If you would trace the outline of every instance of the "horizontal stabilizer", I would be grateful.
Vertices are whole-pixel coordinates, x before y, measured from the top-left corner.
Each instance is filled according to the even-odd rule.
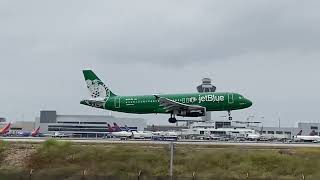
[[[79,103],[81,104],[94,107],[99,108],[104,108],[106,101],[104,99],[98,98],[94,98],[96,99],[91,99],[83,100]]]

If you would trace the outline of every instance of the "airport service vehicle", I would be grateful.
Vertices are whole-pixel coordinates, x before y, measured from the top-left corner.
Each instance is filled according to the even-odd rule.
[[[261,134],[257,133],[247,133],[245,138],[246,140],[257,141],[261,139]]]
[[[62,138],[71,137],[71,135],[65,134],[61,132],[54,132],[54,134],[50,137],[57,138]]]
[[[151,139],[153,135],[151,131],[132,131],[133,135],[133,139]]]
[[[152,132],[152,135],[151,140],[167,141],[177,141],[180,134],[180,133],[173,131],[158,131],[156,132]]]
[[[31,137],[36,137],[40,135],[39,131],[40,133],[40,127],[36,128],[38,129],[34,129],[30,132],[31,131],[21,131],[17,132],[17,136],[26,137],[33,136]]]
[[[320,142],[320,136],[316,135],[316,132],[314,130],[308,135],[302,135],[302,129],[294,138],[295,141],[312,142]]]
[[[227,111],[229,116],[229,120],[232,120],[231,113],[232,110],[238,110],[248,108],[253,105],[251,101],[238,93],[225,92],[213,93],[214,92],[206,93],[173,94],[154,95],[134,96],[119,96],[115,94],[97,77],[93,71],[89,70],[84,70],[83,73],[88,88],[91,95],[90,99],[81,100],[80,104],[102,109],[127,113],[143,114],[158,113],[165,113],[170,114],[169,122],[174,123],[178,122],[175,116],[190,117],[196,117],[205,116],[207,111]]]
[[[4,136],[10,131],[11,127],[11,123],[8,123],[8,124],[4,126],[4,127],[0,129],[0,135]]]
[[[279,141],[283,142],[288,140],[292,138],[291,135],[292,134],[276,134],[278,133],[272,134],[267,134],[263,133],[265,134],[261,134],[260,141]]]
[[[254,134],[255,132],[255,130],[244,128],[235,128],[237,127],[231,128],[216,128],[198,127],[195,127],[187,129],[182,129],[182,131],[181,135],[185,137],[193,139],[197,139],[199,137],[204,137],[204,139],[216,140],[221,138],[221,137],[240,138],[245,138],[247,134]]]

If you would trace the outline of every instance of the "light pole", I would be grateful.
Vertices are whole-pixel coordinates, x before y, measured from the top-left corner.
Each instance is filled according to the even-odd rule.
[[[170,148],[170,164],[169,175],[171,178],[172,180],[173,174],[173,166],[174,152],[174,143],[172,142],[169,144]]]

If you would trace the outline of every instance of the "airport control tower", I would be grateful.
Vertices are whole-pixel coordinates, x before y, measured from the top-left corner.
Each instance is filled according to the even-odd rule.
[[[212,85],[212,83],[210,82],[212,82],[210,78],[203,78],[202,80],[202,84],[197,87],[197,91],[200,93],[207,92],[214,92],[216,91],[216,87]],[[205,121],[209,121],[213,120],[211,118],[211,112],[206,112],[206,117],[205,115],[202,119]]]

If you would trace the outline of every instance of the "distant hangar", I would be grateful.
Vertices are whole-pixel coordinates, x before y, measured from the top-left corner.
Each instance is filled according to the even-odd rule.
[[[73,134],[73,136],[82,137],[104,137],[107,132],[107,124],[113,125],[113,123],[117,123],[121,127],[127,126],[132,130],[144,130],[145,127],[147,127],[146,120],[141,118],[120,118],[112,116],[87,115],[60,115],[55,111],[40,111],[40,117],[36,117],[35,127],[40,126],[40,132],[44,134],[52,134],[56,132],[59,132],[67,134]]]

